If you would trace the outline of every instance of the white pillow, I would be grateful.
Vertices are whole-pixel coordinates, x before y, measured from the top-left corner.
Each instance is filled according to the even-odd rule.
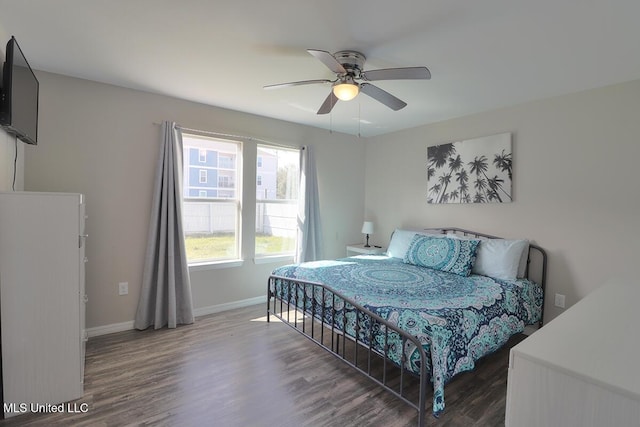
[[[387,251],[387,255],[391,257],[404,259],[406,253],[413,239],[416,234],[424,235],[428,235],[436,237],[440,236],[445,237],[447,236],[443,234],[438,234],[438,231],[411,230],[396,229],[393,233]]]
[[[529,241],[527,240],[523,240],[526,242],[523,250],[522,251],[521,257],[519,263],[517,275],[517,278],[524,278],[526,275],[527,264],[529,252]]]
[[[472,274],[478,274],[505,280],[514,280],[517,278],[524,278],[526,272],[529,244],[529,240],[519,239],[512,240],[504,239],[496,239],[481,237],[476,237],[453,234],[448,234],[449,237],[464,239],[480,239],[481,241],[477,253],[476,260],[472,269]]]
[[[526,262],[527,256],[525,252],[529,244],[527,240],[486,239],[481,241],[478,251],[477,256],[472,272],[474,273],[505,280],[514,280],[519,277],[523,277],[526,266]],[[521,262],[524,254],[524,266],[522,269],[522,275],[520,276]]]

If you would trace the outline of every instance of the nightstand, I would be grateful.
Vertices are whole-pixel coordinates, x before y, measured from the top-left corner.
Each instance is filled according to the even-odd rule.
[[[352,256],[356,254],[379,255],[386,253],[386,248],[380,247],[376,247],[372,245],[369,247],[365,247],[364,244],[351,244],[346,247],[347,256]]]

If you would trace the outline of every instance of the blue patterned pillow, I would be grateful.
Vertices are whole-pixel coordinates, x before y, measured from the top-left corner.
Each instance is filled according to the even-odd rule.
[[[417,235],[413,238],[404,258],[404,262],[410,264],[426,267],[457,274],[463,276],[468,276],[470,273],[476,258],[477,249],[480,242],[479,240],[466,240],[438,237],[433,237],[421,235]]]

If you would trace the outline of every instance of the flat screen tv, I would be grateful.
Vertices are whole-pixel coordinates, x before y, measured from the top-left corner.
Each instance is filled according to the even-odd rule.
[[[6,45],[6,59],[3,67],[2,86],[0,110],[0,124],[8,132],[14,134],[21,140],[30,144],[36,145],[38,140],[38,103],[39,83],[14,37],[12,37]]]

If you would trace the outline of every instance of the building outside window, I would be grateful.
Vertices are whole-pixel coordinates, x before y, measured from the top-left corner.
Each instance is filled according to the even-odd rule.
[[[260,257],[280,255],[294,255],[296,248],[298,184],[299,180],[299,150],[275,148],[267,145],[257,145],[258,155],[257,167],[260,171],[256,185],[256,238],[255,251],[256,257]]]
[[[213,138],[194,134],[183,133],[183,225],[188,264],[197,264],[240,259],[241,189],[241,142]]]
[[[223,168],[230,169],[234,169],[235,165],[234,156],[231,156],[224,153],[219,153],[218,156],[218,168],[223,169]]]

